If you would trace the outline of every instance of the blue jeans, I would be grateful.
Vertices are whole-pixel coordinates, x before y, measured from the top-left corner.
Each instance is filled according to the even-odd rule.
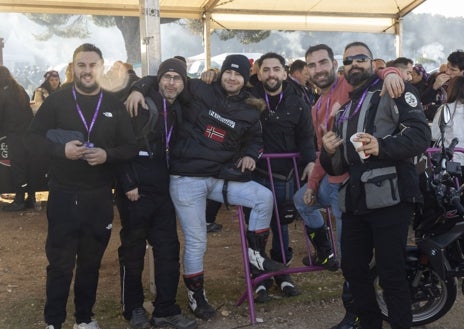
[[[272,219],[270,224],[272,232],[272,244],[270,254],[272,259],[280,262],[284,262],[282,255],[282,246],[285,254],[285,262],[287,262],[293,257],[292,253],[290,248],[289,250],[289,240],[288,225],[280,225],[281,232],[282,236],[282,245],[279,236],[278,227],[275,214],[273,213]],[[294,183],[293,179],[286,181],[274,179],[275,197],[278,205],[287,200],[291,200],[291,196],[293,195],[294,191]],[[271,189],[271,186],[269,178],[260,176],[255,176],[254,180],[262,185],[266,186],[267,188]]]
[[[170,175],[170,192],[184,236],[184,246],[183,267],[185,275],[197,274],[203,272],[203,259],[207,244],[206,222],[205,218],[206,200],[209,199],[224,203],[222,191],[224,180],[211,177],[190,177],[184,176]],[[248,227],[248,231],[255,231],[269,228],[273,206],[273,199],[272,192],[265,187],[253,181],[245,182],[239,182],[229,181],[227,197],[230,204],[235,205],[241,205],[252,209],[251,210]]]
[[[340,250],[340,245],[342,228],[341,211],[338,203],[339,183],[329,183],[327,173],[321,181],[317,193],[317,199],[315,204],[308,206],[304,203],[303,196],[307,188],[306,184],[295,193],[294,198],[294,203],[296,208],[303,220],[306,226],[309,228],[315,229],[320,227],[324,224],[324,220],[319,210],[321,208],[325,208],[330,207],[332,213],[336,220],[338,255],[341,255]]]

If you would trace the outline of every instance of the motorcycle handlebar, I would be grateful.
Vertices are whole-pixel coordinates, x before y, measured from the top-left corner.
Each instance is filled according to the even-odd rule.
[[[456,137],[454,138],[453,138],[450,144],[446,150],[446,154],[449,160],[450,159],[453,157],[454,150],[458,143],[459,143],[459,139]]]
[[[460,215],[464,216],[464,207],[461,203],[460,198],[459,196],[455,196],[450,200],[452,205],[456,208],[457,211]]]

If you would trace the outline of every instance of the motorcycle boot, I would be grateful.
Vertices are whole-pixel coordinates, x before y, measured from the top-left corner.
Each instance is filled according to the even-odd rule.
[[[341,322],[334,326],[329,329],[361,329],[360,322],[359,324],[359,319],[355,314],[347,312]]]
[[[261,271],[266,272],[274,272],[281,271],[287,267],[283,264],[275,261],[267,257],[265,250],[266,245],[269,234],[269,230],[261,232],[247,231],[248,251],[248,255],[250,264],[255,268]]]
[[[188,290],[188,297],[189,305],[191,309],[195,316],[203,320],[208,320],[216,316],[217,312],[208,302],[205,292],[204,287],[204,278],[203,274],[202,274],[191,277],[184,277],[184,282]]]
[[[343,305],[346,312],[344,318],[336,325],[330,328],[333,329],[359,329],[361,328],[359,320],[354,311],[354,302],[353,298],[348,281],[345,281],[343,285],[342,296]]]
[[[328,228],[324,224],[321,228],[313,229],[306,226],[307,235],[308,233],[309,238],[316,250],[316,255],[314,265],[321,266],[330,271],[334,271],[338,270],[339,266],[338,262],[332,249],[332,246],[328,234]],[[307,256],[302,259],[303,265],[310,266],[309,256]]]

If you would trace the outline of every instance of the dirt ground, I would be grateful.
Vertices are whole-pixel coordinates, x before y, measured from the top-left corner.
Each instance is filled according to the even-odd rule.
[[[46,259],[44,249],[47,228],[45,202],[41,208],[17,213],[8,213],[0,211],[0,329],[44,328],[43,315]],[[222,232],[208,235],[208,250],[205,259],[205,282],[207,295],[211,304],[218,308],[219,315],[216,319],[206,322],[198,320],[199,329],[222,328],[226,329],[250,327],[247,301],[237,308],[236,302],[245,290],[245,286],[240,249],[240,241],[235,211],[222,209],[218,221],[225,226]],[[339,321],[343,316],[344,312],[340,299],[342,278],[340,271],[334,273],[324,272],[301,273],[294,275],[294,280],[302,292],[301,296],[290,298],[283,298],[277,289],[272,291],[273,300],[269,303],[256,305],[259,322],[255,327],[264,328],[295,328],[328,329]],[[127,329],[126,321],[122,318],[119,297],[119,274],[117,257],[118,235],[120,226],[118,214],[116,210],[112,237],[102,263],[97,300],[94,310],[96,319],[102,329]],[[424,329],[464,329],[464,297],[458,292],[458,300],[450,312],[438,322],[419,328]],[[292,245],[295,251],[295,259],[292,266],[300,266],[300,260],[304,255],[304,243],[301,223],[291,224],[291,235]],[[189,313],[185,289],[182,281],[179,285],[178,302],[185,313]],[[68,305],[68,318],[63,328],[71,329],[73,322],[72,290]],[[146,309],[151,310],[148,271],[147,265],[145,274],[146,290]],[[47,196],[39,195],[42,200]],[[0,203],[9,201],[0,199]],[[390,327],[386,323],[384,328]]]

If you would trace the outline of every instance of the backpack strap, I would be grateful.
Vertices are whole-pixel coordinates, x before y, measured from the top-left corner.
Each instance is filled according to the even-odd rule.
[[[154,101],[149,97],[145,97],[145,101],[148,107],[149,116],[147,121],[137,135],[137,139],[143,139],[146,148],[149,153],[149,157],[152,158],[154,154],[151,146],[149,142],[148,137],[149,133],[153,130],[159,118],[159,112],[157,107]]]

